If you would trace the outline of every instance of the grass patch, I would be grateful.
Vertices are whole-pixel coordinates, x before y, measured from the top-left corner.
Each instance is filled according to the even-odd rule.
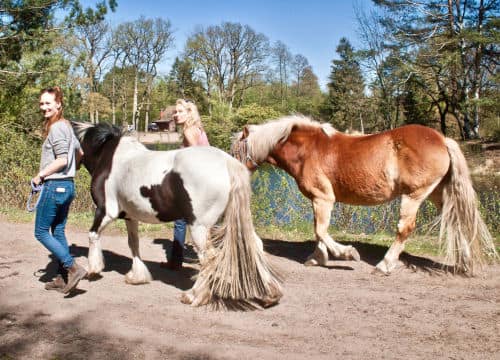
[[[139,234],[143,236],[163,238],[172,238],[173,228],[173,223],[157,224],[153,224],[139,223]],[[16,208],[4,207],[0,207],[0,214],[4,216],[9,222],[20,223],[32,223],[34,226],[35,218],[35,212],[30,212]],[[82,231],[88,231],[91,227],[93,222],[94,214],[93,212],[69,212],[67,226]],[[115,234],[126,235],[127,233],[125,221],[121,219],[118,219],[107,226],[103,234]]]

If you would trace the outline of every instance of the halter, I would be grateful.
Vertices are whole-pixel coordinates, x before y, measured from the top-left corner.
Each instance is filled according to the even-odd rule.
[[[43,183],[36,185],[35,185],[32,180],[30,184],[31,186],[31,192],[28,198],[27,204],[26,209],[27,207],[27,211],[32,212],[36,209],[39,203],[40,199],[41,196],[38,197],[36,202],[34,206],[31,206],[32,197],[39,192],[41,192],[43,189]]]
[[[248,138],[245,138],[245,139],[237,141],[234,145],[232,149],[232,155],[241,162],[251,162],[253,166],[258,167],[259,165],[251,156],[250,154],[248,142]]]

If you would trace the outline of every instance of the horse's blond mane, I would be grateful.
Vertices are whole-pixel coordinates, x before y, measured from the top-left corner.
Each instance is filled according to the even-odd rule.
[[[265,160],[269,153],[279,141],[285,141],[290,134],[294,126],[307,126],[320,128],[329,136],[333,135],[336,131],[330,124],[317,122],[308,117],[300,115],[292,115],[273,120],[263,124],[257,125],[249,125],[248,127],[250,132],[248,138],[249,150],[253,159],[259,163]]]

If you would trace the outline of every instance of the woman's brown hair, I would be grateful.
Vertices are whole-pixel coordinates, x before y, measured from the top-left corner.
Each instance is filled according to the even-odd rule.
[[[53,94],[56,102],[60,103],[61,107],[57,115],[52,118],[45,120],[43,126],[43,135],[44,139],[48,135],[51,125],[63,118],[63,94],[61,88],[57,86],[45,88],[40,91],[40,97],[45,93]]]

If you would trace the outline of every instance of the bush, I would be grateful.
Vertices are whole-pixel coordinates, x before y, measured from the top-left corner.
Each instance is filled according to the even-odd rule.
[[[0,191],[2,194],[3,206],[11,206],[20,208],[24,208],[30,191],[30,180],[38,172],[41,149],[41,140],[35,137],[18,132],[13,129],[7,124],[0,126],[0,171],[2,175],[0,178]]]
[[[38,173],[40,160],[42,139],[39,137],[14,130],[11,126],[4,125],[0,127],[0,170],[3,175],[0,178],[0,191],[2,194],[2,206],[24,209],[30,192],[30,181],[32,177]],[[86,211],[94,209],[93,203],[90,194],[90,176],[86,170],[82,168],[77,175],[75,181],[77,195],[75,200],[72,205],[72,210],[79,211]]]
[[[230,150],[232,129],[230,108],[222,104],[214,104],[212,107],[212,114],[209,116],[202,116],[202,121],[211,145],[226,151]]]
[[[245,106],[239,109],[233,114],[227,105],[217,103],[212,105],[212,114],[209,116],[202,116],[202,120],[211,145],[222,149],[225,151],[229,151],[232,141],[233,135],[241,130],[247,124],[259,124],[269,119],[278,118],[281,114],[270,107],[266,107],[253,104]]]
[[[232,118],[233,128],[234,126],[234,132],[241,131],[241,128],[247,124],[260,124],[270,119],[279,118],[282,114],[273,108],[269,106],[260,106],[256,104],[250,104],[242,107],[238,109]]]

